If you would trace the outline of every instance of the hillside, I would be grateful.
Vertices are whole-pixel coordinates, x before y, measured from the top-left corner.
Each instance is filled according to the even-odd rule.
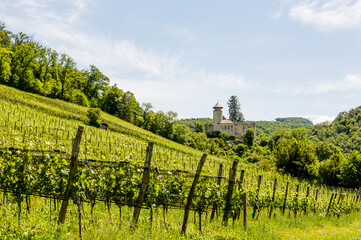
[[[22,111],[35,111],[42,115],[49,116],[59,119],[61,121],[72,123],[72,127],[67,131],[76,129],[77,124],[86,125],[88,124],[87,111],[90,108],[66,102],[62,100],[48,98],[34,94],[25,92],[9,87],[0,84],[0,99],[3,103],[3,109],[6,104],[13,104],[18,109],[26,108]],[[120,137],[125,136],[132,142],[136,142],[144,144],[150,141],[154,142],[163,151],[172,152],[176,155],[182,154],[183,158],[186,156],[196,162],[201,157],[202,152],[186,146],[177,143],[152,133],[104,112],[101,112],[101,116],[100,119],[106,122],[110,131],[121,134]],[[219,158],[210,156],[210,158],[217,162],[223,162],[226,160]],[[36,119],[26,119],[34,124],[38,122],[39,118],[37,115]],[[3,117],[10,116],[8,109],[4,109],[4,113]],[[42,124],[41,120],[38,124]],[[19,120],[24,120],[20,117]]]
[[[311,133],[322,141],[327,141],[325,142],[331,143],[343,149],[344,152],[349,152],[353,150],[361,151],[361,106],[344,112],[339,113],[333,122],[329,124],[319,124],[313,127]]]
[[[255,121],[256,123],[256,134],[257,136],[263,133],[264,135],[269,136],[280,130],[288,130],[298,128],[305,128],[310,129],[312,126],[312,121],[310,125],[310,123],[303,120],[307,120],[308,119],[299,118],[295,118],[297,120],[293,121],[294,118],[290,118],[288,119],[290,120],[280,121]],[[195,131],[196,123],[204,125],[208,123],[212,123],[212,119],[210,118],[192,118],[190,119],[184,119],[178,120],[178,123],[188,126],[191,130],[191,131]]]
[[[133,238],[136,233],[127,231],[128,227],[120,222],[131,222],[132,211],[141,185],[144,159],[147,153],[147,141],[155,141],[151,166],[150,182],[145,200],[142,206],[142,219],[139,224],[141,236],[152,225],[157,229],[167,221],[167,225],[172,227],[164,232],[159,232],[155,239],[159,239],[169,235],[179,237],[179,224],[197,167],[201,152],[170,141],[102,112],[100,117],[109,123],[110,131],[87,126],[86,108],[59,100],[46,98],[0,85],[1,120],[0,141],[2,147],[0,156],[0,189],[5,189],[12,200],[2,205],[10,215],[0,220],[1,224],[13,226],[11,231],[0,232],[0,236],[6,238],[10,233],[18,238],[27,230],[31,236],[55,236],[70,234],[77,235],[77,214],[73,213],[79,210],[79,219],[86,219],[84,231],[85,236],[116,236],[120,238]],[[250,206],[248,212],[256,206],[257,215],[262,221],[250,221],[248,236],[255,238],[263,238],[271,234],[276,239],[283,237],[278,230],[268,228],[261,231],[257,229],[264,223],[268,225],[268,209],[273,206],[275,215],[283,221],[289,221],[281,213],[284,204],[285,188],[291,194],[285,205],[293,215],[300,216],[303,210],[307,210],[314,217],[313,211],[317,211],[318,218],[324,219],[330,197],[339,191],[348,191],[350,197],[342,203],[342,208],[335,204],[329,210],[345,217],[360,206],[350,200],[357,196],[351,191],[343,189],[330,190],[326,186],[300,180],[287,175],[282,175],[272,169],[265,170],[255,164],[251,164],[244,161],[232,161],[208,155],[202,171],[202,176],[192,201],[192,210],[204,219],[203,228],[208,239],[214,234],[221,236],[245,236],[243,231],[228,230],[220,221],[209,222],[204,212],[212,210],[214,202],[224,210],[228,193],[227,185],[233,182],[230,178],[231,168],[238,165],[237,185],[232,198],[235,214],[240,214],[243,194],[247,194]],[[79,124],[85,126],[79,154],[78,169],[70,197],[76,204],[69,206],[69,219],[65,224],[70,228],[59,233],[55,228],[49,226],[55,221],[59,210],[56,206],[61,203],[69,172],[69,160],[74,136]],[[246,152],[262,156],[261,147],[257,145],[248,147]],[[95,232],[90,227],[92,220],[106,225]],[[48,212],[44,213],[43,197],[55,199],[46,208]],[[276,177],[278,186],[274,202],[270,201]],[[302,221],[310,226],[315,226],[312,217],[303,217]],[[21,217],[21,206],[25,204],[29,210],[27,217]],[[122,231],[110,232],[114,223],[121,225]],[[191,227],[189,232],[198,236],[197,227]],[[221,162],[224,172],[216,178]],[[30,230],[41,221],[43,227],[37,227],[35,232]],[[152,212],[163,208],[163,216]],[[234,219],[235,225],[242,229],[241,222]],[[50,222],[42,216],[50,212]],[[84,213],[82,213],[79,201],[84,203]],[[280,229],[283,224],[274,224],[274,228]],[[223,179],[220,185],[216,184],[217,179]],[[303,202],[302,208],[294,202]],[[216,233],[212,230],[214,226],[218,229]],[[244,171],[244,175],[240,174],[240,170]],[[148,221],[147,213],[151,216]],[[260,186],[256,187],[258,181]],[[168,211],[172,212],[167,216]]]

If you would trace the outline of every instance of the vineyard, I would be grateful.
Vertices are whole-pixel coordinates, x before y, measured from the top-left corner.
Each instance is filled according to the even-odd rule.
[[[2,206],[14,204],[18,226],[22,225],[31,211],[33,203],[46,198],[48,211],[43,217],[50,213],[50,219],[63,223],[67,221],[65,217],[67,201],[74,200],[78,209],[78,219],[79,237],[82,238],[82,229],[88,228],[84,222],[96,222],[94,210],[101,202],[110,216],[116,205],[119,221],[128,218],[124,212],[133,216],[128,225],[133,228],[137,225],[139,216],[143,219],[149,214],[149,222],[152,223],[158,211],[162,210],[162,220],[167,227],[167,212],[182,213],[177,221],[180,233],[186,234],[188,215],[192,210],[198,221],[195,225],[200,233],[205,232],[203,227],[207,222],[216,220],[226,227],[230,219],[233,224],[241,224],[244,231],[257,221],[277,219],[281,216],[296,218],[307,216],[330,217],[338,217],[359,211],[361,207],[359,192],[352,189],[332,188],[303,181],[271,171],[265,171],[253,165],[206,155],[157,136],[128,124],[123,124],[110,115],[103,118],[109,123],[109,130],[85,126],[85,109],[55,100],[49,100],[3,87],[0,96],[1,108],[0,123],[0,189],[3,193]],[[90,213],[86,221],[83,205],[88,205]]]

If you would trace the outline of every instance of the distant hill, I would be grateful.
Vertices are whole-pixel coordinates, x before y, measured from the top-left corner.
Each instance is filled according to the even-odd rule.
[[[259,135],[263,132],[266,136],[270,136],[278,130],[288,130],[298,128],[302,128],[311,129],[313,125],[302,123],[283,122],[281,121],[256,121],[256,131],[257,135]]]
[[[308,119],[300,117],[287,117],[285,118],[276,118],[275,120],[278,122],[290,123],[299,124],[304,124],[313,125],[313,122]]]
[[[256,134],[259,135],[263,133],[267,136],[271,135],[278,130],[286,130],[303,127],[304,128],[310,129],[312,126],[312,121],[311,124],[307,123],[294,123],[286,121],[282,122],[283,121],[256,121]],[[198,122],[203,124],[204,125],[208,123],[212,123],[212,119],[210,118],[191,118],[189,119],[184,119],[178,120],[178,123],[183,124],[187,126],[192,130],[190,131],[195,131],[195,126]]]

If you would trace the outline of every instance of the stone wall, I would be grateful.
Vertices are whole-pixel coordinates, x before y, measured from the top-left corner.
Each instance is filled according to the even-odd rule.
[[[248,130],[246,129],[252,128],[255,132],[256,134],[256,126],[255,122],[235,122],[234,125],[234,136],[235,134],[236,138],[241,139],[242,135]]]

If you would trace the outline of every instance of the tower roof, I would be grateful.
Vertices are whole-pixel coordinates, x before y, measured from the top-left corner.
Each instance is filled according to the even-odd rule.
[[[217,104],[212,108],[215,109],[222,109],[223,108],[217,101]]]

